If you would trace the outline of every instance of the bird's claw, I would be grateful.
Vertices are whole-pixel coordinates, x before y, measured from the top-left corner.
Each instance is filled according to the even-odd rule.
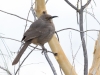
[[[41,53],[42,54],[45,52],[47,52],[46,48],[45,50],[44,48]]]

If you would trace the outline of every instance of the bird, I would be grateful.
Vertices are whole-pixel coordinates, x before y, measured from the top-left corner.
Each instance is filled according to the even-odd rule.
[[[59,16],[52,16],[48,14],[45,12],[41,13],[43,14],[37,19],[39,20],[37,20],[31,24],[29,28],[24,34],[22,40],[23,41],[25,42],[23,46],[20,51],[19,51],[17,55],[12,63],[12,65],[13,65],[17,64],[21,57],[25,51],[26,49],[29,45],[30,44],[32,43],[36,45],[40,45],[41,46],[43,51],[42,52],[45,50],[44,44],[50,41],[55,32],[55,27],[52,21],[53,17],[54,18]]]

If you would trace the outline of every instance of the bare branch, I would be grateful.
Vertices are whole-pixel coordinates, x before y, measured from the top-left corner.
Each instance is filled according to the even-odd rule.
[[[34,21],[36,21],[36,13],[34,9],[33,8],[32,6],[31,9],[31,10],[34,17]]]
[[[34,21],[36,21],[36,13],[34,9],[33,10],[33,6],[35,3],[36,2],[32,3],[32,0],[31,2],[31,10],[34,17]]]
[[[65,0],[68,4],[78,12],[80,11],[72,4],[67,0]]]
[[[3,38],[12,40],[16,41],[21,42],[21,41],[11,38],[5,37],[0,36],[0,38]]]
[[[84,62],[84,75],[88,75],[88,57],[86,45],[84,36],[84,32],[80,32],[80,35],[82,43],[83,50]],[[80,31],[84,31],[83,24],[83,11],[85,7],[83,8],[82,4],[82,0],[81,1],[81,8],[79,12],[79,25]],[[87,1],[86,5],[88,3]]]
[[[12,75],[8,70],[0,66],[0,68],[8,73],[8,75]]]
[[[27,27],[27,23],[29,16],[31,9],[32,8],[30,8],[28,13],[26,23],[24,31],[25,34],[26,27]],[[24,34],[23,34],[23,35],[24,35]]]
[[[83,6],[82,7],[83,10],[90,4],[91,0],[87,0],[89,1]]]
[[[82,11],[92,16],[98,23],[100,26],[100,22],[96,19],[95,15],[87,11]]]
[[[96,3],[95,0],[93,0],[93,1],[96,7]]]
[[[49,0],[46,0],[45,4],[47,4]]]
[[[44,50],[44,53],[45,57],[49,64],[52,70],[54,75],[57,75],[56,71],[49,57],[47,53],[47,50]]]
[[[100,31],[100,30],[92,29],[84,31],[82,31],[72,28],[65,28],[63,29],[58,30],[55,32],[60,32],[61,31],[70,29],[75,31],[82,32],[94,31]]]
[[[2,12],[7,14],[12,15],[24,20],[27,20],[27,21],[32,23],[33,21],[28,20],[19,16],[11,13],[5,12],[7,11],[0,10]]]

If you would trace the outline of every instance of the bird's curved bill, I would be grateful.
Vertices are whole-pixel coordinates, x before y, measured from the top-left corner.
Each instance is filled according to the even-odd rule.
[[[53,18],[59,17],[57,16],[51,16],[51,20]]]

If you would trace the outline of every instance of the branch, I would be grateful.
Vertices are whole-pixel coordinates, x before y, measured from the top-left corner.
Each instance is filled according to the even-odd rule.
[[[34,21],[36,21],[36,13],[34,9],[33,8],[32,6],[31,9],[31,10],[34,17]]]
[[[27,28],[27,23],[29,16],[31,10],[31,6],[28,12],[26,23],[24,31],[25,34],[26,26]],[[24,34],[22,35],[24,36]]]
[[[72,28],[65,28],[63,29],[57,30],[56,33],[61,31],[68,30],[68,29],[80,32],[84,32],[93,31],[100,31],[100,30],[92,29],[84,31],[82,31]]]
[[[32,23],[33,21],[28,20],[19,16],[11,13],[6,12],[2,10],[0,10],[2,12],[7,14],[12,15],[24,20],[27,20],[27,21]]]
[[[34,1],[33,5],[31,1],[31,6],[28,13],[26,23],[24,31],[25,34],[25,32],[27,25],[27,23],[29,16],[31,10],[34,16],[34,10],[33,12],[32,8],[35,3]],[[34,22],[36,20],[35,16],[34,18]],[[23,34],[23,35],[24,35],[24,34]]]
[[[47,53],[47,50],[44,50],[44,53],[45,57],[49,64],[52,70],[54,75],[57,75],[56,71],[49,57]]]
[[[94,15],[91,13],[87,11],[82,11],[92,16],[98,23],[100,26],[100,22],[96,19],[95,15]]]
[[[0,68],[8,73],[8,75],[12,75],[8,70],[0,66]]]
[[[80,35],[82,43],[83,50],[84,62],[84,75],[88,75],[88,57],[86,45],[84,36],[84,32],[80,32]],[[82,9],[82,5],[81,3],[81,8],[79,14],[79,25],[80,31],[84,31],[83,24],[83,10],[85,9]]]
[[[78,12],[79,11],[78,8],[77,8],[67,0],[65,0],[68,4]]]
[[[4,37],[0,36],[0,38],[8,39],[13,40],[18,42],[22,42],[20,41],[12,38],[6,37]]]
[[[90,4],[91,0],[87,0],[89,1],[83,6],[82,7],[83,10]]]
[[[6,37],[4,37],[0,36],[0,38],[8,39],[13,40],[18,42],[22,42],[23,44],[23,42],[12,38]],[[36,47],[34,47],[30,45],[29,44],[30,47],[34,48]],[[41,50],[43,49],[37,48],[35,49]]]

